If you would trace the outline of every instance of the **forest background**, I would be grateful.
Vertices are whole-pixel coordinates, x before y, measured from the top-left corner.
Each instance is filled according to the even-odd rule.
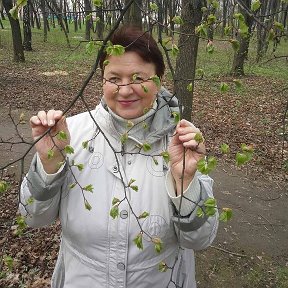
[[[192,120],[204,133],[209,156],[218,162],[215,170],[207,164],[215,181],[215,192],[219,207],[231,207],[234,216],[229,222],[220,224],[219,233],[213,247],[197,254],[197,281],[199,287],[288,287],[287,208],[287,182],[288,160],[287,152],[288,82],[287,1],[233,1],[229,0],[213,1],[184,0],[180,1],[147,1],[143,0],[127,1],[75,1],[37,0],[20,1],[2,0],[0,7],[0,75],[0,121],[0,174],[0,234],[1,252],[0,287],[48,287],[58,250],[59,240],[59,222],[51,227],[33,230],[25,227],[17,214],[19,184],[29,165],[33,150],[28,122],[30,116],[37,111],[53,108],[67,110],[67,116],[87,110],[82,98],[91,110],[98,103],[101,96],[101,75],[97,66],[97,56],[109,43],[109,33],[120,23],[134,23],[155,36],[165,56],[167,69],[163,82],[164,86],[174,92],[186,109],[182,116]]]

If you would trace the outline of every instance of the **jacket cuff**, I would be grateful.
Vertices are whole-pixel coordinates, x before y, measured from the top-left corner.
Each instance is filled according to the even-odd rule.
[[[181,211],[179,211],[180,209],[181,195],[177,196],[176,195],[176,190],[175,183],[174,179],[170,170],[169,170],[166,177],[166,188],[169,196],[175,207],[179,215],[186,217],[184,216],[190,215],[195,208],[197,204],[200,200],[200,184],[196,173],[193,179],[185,191],[183,191],[183,196],[185,196],[186,198],[183,197],[182,200],[181,207]]]
[[[38,153],[36,153],[36,158],[37,156],[36,163],[36,170],[38,174],[39,174],[45,184],[50,185],[59,175],[62,171],[64,169],[65,165],[62,165],[56,173],[52,174],[47,174],[43,167],[43,165],[40,158]]]
[[[208,217],[209,216],[205,215],[202,217],[197,216],[197,212],[199,207],[203,206],[204,203],[206,199],[210,197],[208,190],[207,192],[205,186],[203,183],[202,184],[200,179],[199,178],[198,182],[200,186],[200,199],[197,204],[195,209],[193,210],[191,214],[186,216],[186,217],[181,216],[177,211],[174,211],[174,216],[172,216],[172,220],[178,229],[184,232],[194,231],[197,230],[207,221]],[[198,178],[196,173],[194,178]]]
[[[52,182],[48,184],[44,180],[41,176],[38,170],[39,168],[37,160],[37,156],[35,155],[31,163],[31,165],[27,175],[27,184],[31,194],[36,200],[41,201],[45,201],[53,198],[60,190],[60,188],[64,182],[67,170],[67,164],[63,165],[64,166],[61,171],[61,172],[54,174],[54,177]],[[42,168],[44,171],[43,167]]]

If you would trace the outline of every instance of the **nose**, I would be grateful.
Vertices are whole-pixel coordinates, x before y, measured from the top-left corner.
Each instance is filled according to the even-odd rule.
[[[121,96],[125,97],[126,95],[126,97],[131,95],[133,92],[133,90],[130,82],[125,83],[121,84],[121,86],[119,86],[118,94]]]

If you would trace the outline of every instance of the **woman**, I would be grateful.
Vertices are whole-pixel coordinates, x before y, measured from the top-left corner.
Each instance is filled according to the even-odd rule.
[[[103,99],[95,110],[77,115],[66,120],[60,111],[51,110],[47,112],[41,111],[30,120],[34,140],[39,138],[50,127],[51,133],[42,138],[35,146],[37,151],[27,176],[23,181],[21,193],[22,203],[33,197],[35,201],[20,208],[29,226],[38,227],[49,224],[59,217],[62,228],[62,235],[60,251],[52,279],[52,287],[58,288],[62,287],[69,288],[91,287],[95,288],[112,287],[144,288],[183,287],[187,288],[196,287],[194,271],[194,257],[193,250],[203,249],[210,245],[216,234],[218,223],[218,216],[200,218],[196,216],[198,208],[206,198],[212,197],[212,179],[196,171],[196,165],[205,152],[204,143],[198,143],[194,138],[200,131],[188,121],[182,119],[175,128],[173,114],[178,111],[177,100],[163,88],[158,87],[155,75],[161,79],[164,73],[164,62],[160,51],[151,35],[130,27],[123,27],[116,32],[111,40],[112,44],[126,47],[124,54],[116,56],[105,53],[102,57],[101,64],[103,75]],[[185,147],[185,169],[183,174],[183,151]],[[166,163],[169,150],[170,162]],[[65,163],[60,168],[58,163]],[[185,197],[181,197],[182,191]]]

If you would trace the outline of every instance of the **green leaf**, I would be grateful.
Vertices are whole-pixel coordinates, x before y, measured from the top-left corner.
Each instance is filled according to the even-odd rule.
[[[101,7],[102,5],[102,0],[93,0],[93,4],[97,7]]]
[[[7,191],[10,186],[8,182],[4,180],[1,180],[0,183],[0,193],[3,193]]]
[[[120,138],[121,143],[124,144],[125,144],[128,139],[128,133],[127,132],[123,134],[122,134]]]
[[[208,54],[212,54],[214,52],[215,48],[215,46],[214,46],[212,41],[209,41],[206,47],[206,50]]]
[[[27,205],[30,205],[34,203],[35,199],[35,198],[31,196],[31,197],[28,198],[26,202]]]
[[[155,165],[158,165],[159,164],[157,159],[154,157],[152,157],[152,159]]]
[[[184,23],[182,18],[179,16],[174,16],[172,19],[172,20],[175,24],[182,25]]]
[[[196,35],[197,34],[201,35],[199,36],[207,37],[207,25],[203,24],[200,25],[195,28]]]
[[[176,123],[177,124],[180,120],[180,116],[179,112],[174,112],[176,111],[172,112],[172,116],[174,117],[174,123]]]
[[[110,44],[106,49],[107,54],[110,56],[119,56],[124,54],[125,52],[125,47],[121,45],[115,44],[117,45],[114,45]]]
[[[89,141],[87,140],[88,141],[83,141],[82,144],[83,149],[87,149],[88,147],[88,145]]]
[[[200,207],[197,209],[197,217],[203,218],[205,214],[204,213],[203,209]]]
[[[203,77],[204,75],[204,70],[200,68],[199,67],[196,71],[197,76],[199,77]]]
[[[54,154],[54,151],[51,149],[49,149],[47,153],[47,158],[49,159],[53,158]]]
[[[211,197],[210,197],[206,199],[204,203],[205,208],[206,207],[215,208],[216,206],[216,199]]]
[[[143,250],[143,242],[142,240],[143,236],[141,232],[133,239],[133,241],[137,247],[139,249]]]
[[[151,149],[151,144],[150,144],[146,142],[147,143],[143,143],[142,149],[146,152],[150,151]]]
[[[242,86],[242,82],[238,79],[233,79],[233,81],[237,89],[241,88]]]
[[[110,216],[114,219],[119,216],[119,209],[118,205],[114,205],[111,209],[110,212]]]
[[[75,183],[73,183],[69,185],[69,189],[73,189],[77,184]]]
[[[84,169],[84,165],[82,164],[79,164],[75,165],[78,169],[80,171],[82,171]]]
[[[130,185],[133,184],[136,180],[132,178],[131,178],[128,184],[128,187],[132,186]]]
[[[133,190],[137,192],[138,192],[138,186],[136,185],[130,185],[129,187]]]
[[[68,154],[73,154],[74,152],[74,150],[72,146],[68,145],[66,145],[64,149],[65,153]]]
[[[147,93],[149,92],[148,88],[146,88],[148,87],[142,84],[141,85],[141,86],[144,92]]]
[[[126,126],[128,129],[132,128],[134,125],[134,123],[130,120],[128,120]]]
[[[251,158],[248,153],[244,153],[238,152],[236,154],[236,165],[239,166],[240,166],[248,162]]]
[[[92,184],[88,184],[90,185],[85,185],[87,186],[83,187],[83,190],[88,191],[92,193],[93,193],[93,190],[94,188]]]
[[[161,87],[161,82],[160,78],[156,75],[153,76],[149,78],[154,82],[157,87]]]
[[[158,5],[155,3],[150,3],[149,5],[151,10],[157,12],[158,10]]]
[[[222,212],[220,213],[219,220],[225,222],[229,221],[232,217],[232,209],[230,208],[222,208]]]
[[[27,5],[27,0],[17,0],[16,4],[18,5],[16,6],[22,6],[22,7],[26,5]]]
[[[103,63],[103,65],[104,67],[108,65],[110,62],[109,60],[105,60]]]
[[[3,263],[4,261],[5,266],[7,266],[7,267],[10,272],[12,270],[14,265],[14,261],[12,257],[7,255],[6,254],[3,258]]]
[[[244,18],[243,14],[239,13],[235,13],[234,16],[234,18],[239,20],[240,21],[245,22],[245,18]]]
[[[219,7],[220,6],[218,1],[217,0],[213,0],[211,4],[213,5],[211,6],[215,9],[218,9]]]
[[[254,149],[252,145],[247,145],[243,143],[241,145],[241,150],[244,152],[251,153],[251,155],[254,151]]]
[[[85,20],[86,22],[89,21],[92,17],[92,13],[89,13],[89,14],[85,16]]]
[[[224,35],[227,36],[231,34],[232,30],[232,26],[225,26],[224,31]]]
[[[163,158],[166,163],[168,163],[170,160],[170,156],[168,152],[169,151],[162,151],[164,152],[160,152],[162,153],[160,154]]]
[[[66,140],[67,140],[67,136],[66,132],[62,131],[59,131],[57,135],[57,139],[59,140],[63,140],[61,141]]]
[[[22,231],[27,228],[27,223],[26,225],[25,218],[22,216],[17,216],[16,221],[16,225],[17,223],[18,229],[20,229]]]
[[[209,16],[208,14],[207,21],[208,25],[211,25],[215,23],[216,21],[216,16],[212,14],[210,14]]]
[[[85,199],[84,202],[85,210],[86,208],[89,212],[92,208],[92,207],[89,202]]]
[[[120,202],[120,200],[118,198],[114,197],[112,201],[112,205],[114,206],[116,204]]]
[[[229,41],[232,45],[233,50],[236,52],[239,50],[240,46],[240,42],[239,41],[234,39],[230,39]]]
[[[220,91],[223,93],[227,92],[229,89],[229,85],[227,83],[223,82],[220,84]]]
[[[15,6],[9,10],[9,12],[11,16],[14,20],[17,20],[18,18],[18,10],[17,6]]]
[[[154,247],[156,252],[159,253],[162,251],[163,247],[163,243],[161,239],[156,237],[154,238],[152,238],[152,242],[154,243]]]
[[[95,45],[94,41],[89,41],[86,45],[85,47],[86,53],[90,55],[94,52],[95,46]]]
[[[198,171],[199,171],[203,174],[207,175],[208,174],[215,169],[216,165],[217,165],[217,161],[215,157],[211,156],[210,155],[207,159],[203,158],[198,161],[197,163],[197,167]]]
[[[199,144],[204,142],[204,139],[201,133],[200,134],[199,132],[195,134],[194,140]]]
[[[256,1],[252,1],[251,6],[251,10],[254,12],[258,10],[261,6],[261,2],[258,0],[254,0]]]
[[[281,31],[284,32],[284,27],[282,23],[275,21],[274,23],[274,27],[275,27]]]
[[[192,82],[187,85],[187,89],[189,92],[193,92],[193,83]]]
[[[172,56],[176,57],[178,55],[179,51],[179,49],[177,45],[176,44],[172,44],[171,53],[172,51]]]
[[[168,267],[166,263],[162,261],[159,263],[158,270],[161,272],[166,272],[168,269]]]
[[[228,154],[230,152],[230,148],[228,144],[224,143],[222,143],[220,147],[221,152],[224,154]]]
[[[143,219],[149,216],[149,213],[145,211],[146,212],[143,212],[139,217],[138,215],[138,219]]]

